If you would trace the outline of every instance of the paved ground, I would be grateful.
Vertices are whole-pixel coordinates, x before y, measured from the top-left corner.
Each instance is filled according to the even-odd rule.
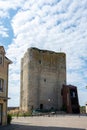
[[[57,116],[49,116],[51,117],[45,116],[27,117],[23,117],[13,118],[12,123],[12,124],[7,126],[1,127],[0,126],[0,130],[87,130],[87,116],[78,116],[74,115],[76,116],[69,115],[71,116],[65,115],[59,115]]]

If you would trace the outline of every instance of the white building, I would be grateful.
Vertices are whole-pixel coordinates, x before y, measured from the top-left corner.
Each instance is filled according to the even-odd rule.
[[[86,104],[86,114],[87,112],[87,102]]]

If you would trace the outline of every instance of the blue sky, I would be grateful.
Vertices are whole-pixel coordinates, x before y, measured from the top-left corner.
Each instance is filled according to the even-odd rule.
[[[65,0],[32,0],[0,0],[0,45],[4,46],[6,50],[6,56],[12,60],[13,62],[9,69],[9,97],[12,97],[11,98],[8,103],[9,106],[19,106],[20,92],[20,63],[21,59],[28,48],[34,46],[32,47],[37,47],[40,49],[52,50],[58,52],[62,51],[66,53],[67,78],[67,84],[71,84],[77,86],[78,90],[79,99],[80,105],[84,105],[87,101],[87,88],[86,90],[87,82],[87,0]]]

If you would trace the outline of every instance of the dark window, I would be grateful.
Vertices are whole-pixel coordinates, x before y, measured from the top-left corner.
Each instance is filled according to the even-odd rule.
[[[43,104],[40,104],[40,109],[43,109]]]
[[[2,56],[0,56],[0,64],[2,64]]]
[[[44,82],[46,82],[46,79],[44,79]]]
[[[3,91],[4,81],[3,79],[0,79],[0,91]]]
[[[3,56],[4,55],[0,54],[0,65],[3,65]]]
[[[41,64],[41,60],[39,60],[39,64]]]
[[[0,126],[2,123],[2,104],[0,104]]]

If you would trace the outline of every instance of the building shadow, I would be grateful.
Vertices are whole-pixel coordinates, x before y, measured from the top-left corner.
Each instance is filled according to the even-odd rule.
[[[85,130],[87,129],[76,128],[62,127],[55,127],[45,126],[47,127],[43,126],[32,126],[28,124],[23,124],[25,125],[19,124],[12,124],[10,125],[4,126],[0,126],[0,130]]]

